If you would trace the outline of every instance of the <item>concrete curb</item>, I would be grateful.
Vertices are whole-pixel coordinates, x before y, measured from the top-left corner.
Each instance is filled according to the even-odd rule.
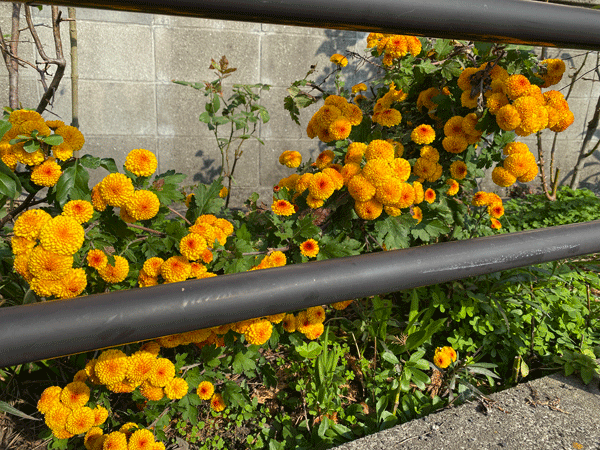
[[[384,450],[395,449],[444,450],[474,449],[483,450],[560,450],[565,449],[600,450],[600,394],[597,376],[589,385],[584,385],[578,376],[565,377],[559,373],[549,376],[528,382],[490,396],[493,402],[485,404],[481,401],[473,401],[452,409],[445,409],[433,414],[357,440],[337,447],[338,450]]]

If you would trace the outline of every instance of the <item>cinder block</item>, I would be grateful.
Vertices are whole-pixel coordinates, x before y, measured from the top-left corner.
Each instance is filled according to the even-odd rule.
[[[89,154],[95,157],[106,158],[113,158],[120,172],[123,173],[123,165],[126,157],[129,152],[134,149],[143,148],[157,154],[157,139],[152,136],[124,136],[106,135],[102,136],[94,135],[86,135],[84,132],[85,144],[79,155]],[[89,186],[92,187],[103,179],[109,172],[102,168],[90,170],[90,179]]]
[[[39,103],[40,99],[37,89],[38,81],[34,79],[26,78],[20,78],[18,85],[18,96],[20,104],[25,108],[32,109],[36,109]],[[9,105],[9,82],[7,73],[0,73],[0,105],[3,107]]]
[[[213,138],[213,132],[207,129],[207,125],[199,121],[199,116],[205,109],[206,98],[202,92],[186,86],[177,85],[173,83],[156,84],[158,134],[162,136],[173,136],[177,135],[188,136],[201,136],[205,139]]]
[[[184,184],[189,185],[200,183],[209,183],[220,176],[222,161],[221,154],[214,140],[190,136],[184,137],[178,136],[176,137],[165,137],[159,139],[159,167],[161,172],[173,169],[188,176]],[[247,142],[242,147],[244,152],[236,165],[234,173],[234,186],[237,188],[258,187],[258,180],[256,175],[258,171],[258,142]],[[230,160],[233,164],[233,154],[230,152]]]
[[[233,30],[247,32],[261,32],[261,23],[246,22],[242,22],[230,20],[206,19],[204,18],[177,16],[165,15],[154,15],[154,25],[167,26],[173,28],[197,28],[217,30]]]
[[[229,78],[232,83],[250,84],[259,82],[259,36],[251,33],[241,33],[237,31],[229,30],[217,31],[213,30],[186,28],[169,28],[158,27],[154,28],[155,40],[156,64],[156,78],[160,81],[182,80],[189,81],[213,80],[216,76],[209,68],[212,58],[218,62],[221,56],[225,55],[229,61],[229,67],[238,69]]]
[[[345,50],[353,48],[356,43],[356,35],[354,32],[351,38],[343,37],[325,40],[319,36],[293,35],[283,37],[277,33],[263,36],[261,43],[262,62],[261,67],[261,82],[275,86],[287,87],[295,80],[303,79],[312,64],[316,64],[319,70],[326,68],[333,70],[335,66],[330,60],[331,55],[337,53],[344,54]],[[316,82],[322,81],[314,77]]]
[[[341,30],[318,27],[310,27],[283,25],[266,23],[262,23],[261,28],[262,32],[269,34],[277,34],[283,36],[298,35],[319,37],[323,39],[355,39],[358,33],[355,31]]]
[[[151,27],[132,24],[126,24],[82,21],[78,23],[78,40],[79,74],[80,79],[133,81],[151,81],[155,80],[154,67],[154,57]]]
[[[151,25],[154,19],[152,14],[145,13],[141,13],[107,9],[83,8],[76,8],[76,20],[81,21],[108,22],[128,24]],[[41,12],[34,8],[31,16],[36,17],[47,18],[51,17],[51,6],[44,5]],[[64,18],[68,17],[67,7],[61,6],[60,9]]]
[[[307,162],[311,157],[314,161],[320,152],[315,142],[311,145],[305,141],[294,140],[290,139],[275,139],[267,141],[265,146],[260,149],[260,186],[272,188],[273,185],[277,184],[280,179],[293,174],[295,170],[279,164],[279,157],[284,150],[295,150],[300,152],[303,157],[303,162]]]
[[[156,119],[156,104],[154,86],[148,83],[130,82],[88,81],[80,79],[79,88],[80,102],[79,106],[81,131],[91,135],[122,135],[126,136],[137,135],[153,136],[157,134]]]

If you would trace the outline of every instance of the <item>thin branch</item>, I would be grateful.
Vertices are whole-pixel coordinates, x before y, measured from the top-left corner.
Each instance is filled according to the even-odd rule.
[[[127,223],[128,227],[137,229],[145,231],[156,235],[161,237],[165,237],[167,236],[165,233],[135,224]]]
[[[187,218],[177,211],[172,208],[168,206],[166,207],[174,214],[178,216],[184,220],[188,225],[192,225],[192,224]]]

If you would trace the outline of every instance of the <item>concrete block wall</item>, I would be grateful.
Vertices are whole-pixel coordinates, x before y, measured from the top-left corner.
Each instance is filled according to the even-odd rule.
[[[272,185],[292,172],[276,162],[282,150],[299,150],[305,158],[316,156],[321,149],[318,142],[306,138],[305,125],[316,108],[302,111],[302,127],[296,126],[282,106],[290,83],[304,77],[311,65],[316,64],[319,70],[315,76],[319,80],[334,67],[329,61],[330,54],[351,50],[361,53],[365,50],[367,33],[216,20],[77,8],[79,68],[79,126],[86,138],[84,152],[103,157],[112,157],[121,165],[127,153],[133,148],[145,148],[157,154],[160,171],[174,169],[187,175],[187,185],[209,181],[219,174],[221,157],[212,133],[197,117],[204,111],[205,98],[202,92],[172,83],[172,80],[209,81],[215,78],[208,68],[211,60],[226,55],[231,66],[239,69],[226,81],[226,85],[264,83],[272,86],[261,94],[261,104],[268,108],[272,119],[260,127],[259,134],[265,145],[249,140],[236,171],[236,184],[232,192],[233,204],[241,204],[253,191],[260,192],[262,201],[269,202]],[[571,165],[600,92],[600,83],[580,82],[569,103],[575,111],[576,122],[559,140],[561,149],[558,153],[565,175]],[[31,69],[21,68],[20,99],[24,107],[35,107],[43,91],[36,72]],[[56,115],[67,123],[71,120],[70,68],[68,68],[48,117]],[[0,26],[4,34],[10,31],[11,3],[1,2],[0,7]],[[366,66],[359,71],[344,70],[348,85],[366,80],[370,74]],[[19,55],[28,60],[34,60],[34,45],[24,31]],[[600,161],[595,159],[582,180],[589,185],[597,185]],[[0,93],[4,105],[8,100],[8,78],[5,66],[0,64]],[[40,13],[34,7],[34,22],[47,24],[51,9],[46,5]],[[50,29],[40,28],[41,40],[49,46],[48,53],[53,54]],[[550,50],[565,59],[584,52],[575,50]],[[64,51],[68,59],[68,27],[65,23],[62,30]],[[106,173],[100,169],[91,179],[97,182]],[[589,69],[597,62],[593,56],[588,58]],[[575,66],[581,57],[570,60]]]

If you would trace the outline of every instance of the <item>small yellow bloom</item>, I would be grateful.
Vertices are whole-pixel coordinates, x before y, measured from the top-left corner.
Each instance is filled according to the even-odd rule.
[[[347,58],[344,56],[340,54],[335,54],[331,56],[330,61],[336,64],[341,67],[343,67],[347,66],[348,62]]]

